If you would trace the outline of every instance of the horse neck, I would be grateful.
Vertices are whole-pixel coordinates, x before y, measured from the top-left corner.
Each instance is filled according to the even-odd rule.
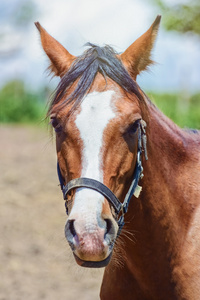
[[[156,281],[168,290],[167,284],[171,282],[171,274],[173,266],[176,262],[179,253],[190,224],[195,207],[197,203],[193,194],[193,187],[188,169],[194,170],[195,144],[194,140],[165,116],[151,104],[149,104],[149,119],[147,129],[147,142],[148,160],[143,159],[144,177],[139,183],[142,187],[142,192],[137,200],[134,196],[131,200],[127,216],[124,234],[124,249],[126,249],[126,265],[134,274],[138,281],[143,282],[150,286],[154,286]],[[129,241],[130,234],[135,232],[135,243]]]
[[[166,230],[165,234],[170,236],[170,242],[174,238],[177,244],[177,239],[178,229],[181,228],[180,237],[183,236],[183,232],[187,229],[189,222],[195,203],[191,201],[186,185],[191,181],[191,177],[186,170],[190,167],[194,167],[192,158],[195,157],[195,145],[190,137],[189,133],[185,132],[181,129],[157,109],[153,104],[149,104],[149,122],[147,132],[148,155],[149,159],[144,162],[144,178],[141,182],[143,187],[143,191],[141,194],[141,203],[143,208],[151,217],[151,222],[155,222],[158,225],[165,231]]]

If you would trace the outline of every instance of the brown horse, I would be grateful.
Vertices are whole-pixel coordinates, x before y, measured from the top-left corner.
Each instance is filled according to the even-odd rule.
[[[155,107],[136,83],[136,76],[151,64],[151,53],[160,23],[160,16],[158,16],[148,31],[139,38],[123,53],[119,55],[109,46],[101,47],[91,44],[81,57],[73,57],[65,48],[46,32],[40,24],[36,23],[41,36],[42,45],[51,62],[50,70],[61,79],[49,109],[51,123],[55,130],[58,162],[58,173],[69,216],[65,228],[65,234],[78,264],[87,267],[99,267],[106,266],[100,294],[102,299],[116,300],[120,299],[167,299],[186,299],[195,300],[200,299],[200,137],[199,131],[182,130],[164,115]]]

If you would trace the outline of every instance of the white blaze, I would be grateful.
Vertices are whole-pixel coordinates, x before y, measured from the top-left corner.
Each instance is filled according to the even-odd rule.
[[[112,107],[111,102],[114,91],[110,90],[103,92],[92,92],[85,97],[81,105],[81,110],[75,122],[78,129],[83,143],[82,160],[82,168],[81,177],[87,177],[103,182],[102,157],[101,152],[103,144],[103,133],[110,120],[116,116]],[[102,210],[102,205],[104,197],[99,193],[93,190],[86,188],[78,188],[76,194],[74,204],[70,215],[81,213],[83,218],[87,216],[87,223],[90,227],[86,230],[94,230],[92,229],[97,220],[97,215],[99,217]]]
[[[101,181],[103,180],[103,176],[101,167],[101,151],[103,139],[103,133],[106,126],[109,122],[115,115],[112,109],[111,105],[111,101],[112,95],[115,91],[107,91],[102,93],[94,92],[87,95],[83,102],[81,106],[81,111],[76,120],[76,124],[79,130],[81,138],[83,142],[83,152],[82,163],[83,163],[81,176],[95,179]]]

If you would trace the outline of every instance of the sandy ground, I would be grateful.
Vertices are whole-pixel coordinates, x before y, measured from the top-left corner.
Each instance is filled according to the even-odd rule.
[[[0,162],[0,300],[38,300],[42,299],[55,300],[65,299],[70,300],[80,299],[85,300],[92,300],[99,299],[99,292],[102,279],[103,269],[95,270],[85,269],[77,266],[64,236],[64,227],[66,219],[64,204],[58,182],[56,171],[56,162],[55,145],[51,140],[48,131],[42,128],[25,127],[15,126],[0,126]]]

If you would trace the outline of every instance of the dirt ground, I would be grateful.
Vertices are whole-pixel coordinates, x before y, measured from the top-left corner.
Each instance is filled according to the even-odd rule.
[[[30,127],[12,126],[0,126],[0,172],[0,300],[38,300],[42,299],[55,300],[73,300],[77,299],[86,300],[92,300],[99,299],[99,292],[103,274],[103,270],[92,270],[79,267],[75,262],[73,256],[64,236],[64,227],[66,220],[64,204],[58,182],[56,171],[56,160],[55,147],[54,143],[51,139],[47,129]]]

